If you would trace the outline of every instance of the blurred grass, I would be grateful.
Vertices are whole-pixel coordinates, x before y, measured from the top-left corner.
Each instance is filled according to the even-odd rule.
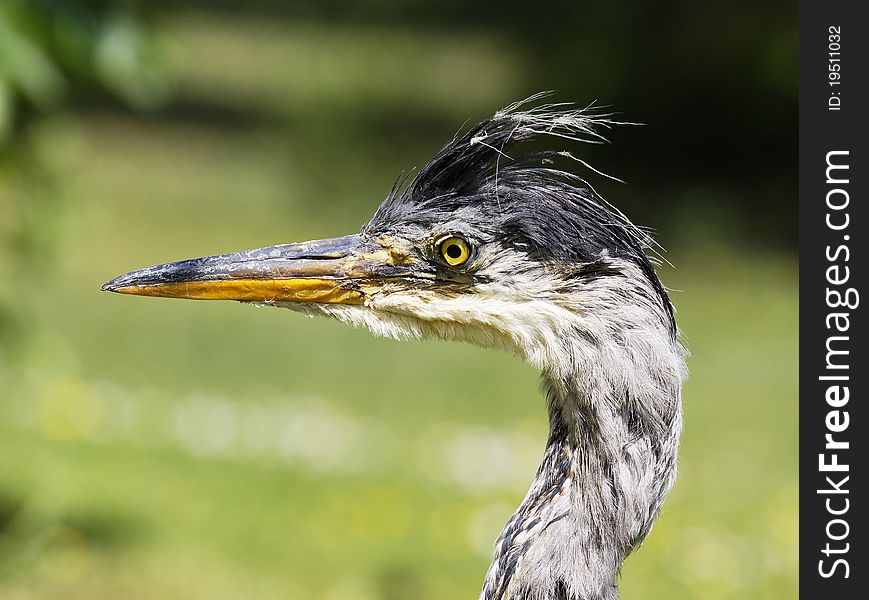
[[[25,264],[11,250],[0,251],[0,306],[14,306],[3,331],[12,331],[0,353],[0,598],[465,598],[477,595],[493,539],[531,481],[547,427],[535,372],[513,357],[451,343],[393,343],[322,320],[308,320],[284,311],[218,303],[159,302],[97,293],[100,283],[132,268],[169,260],[355,231],[368,217],[401,170],[423,163],[470,113],[490,110],[518,96],[512,57],[497,41],[459,35],[408,40],[409,33],[365,29],[327,30],[249,20],[209,20],[194,14],[168,24],[186,59],[179,85],[182,98],[217,97],[230,108],[251,105],[270,117],[232,126],[185,118],[143,120],[104,110],[45,119],[27,132],[26,145],[45,173],[0,172],[0,231],[20,217],[9,198],[63,198],[42,205],[63,223],[43,233],[61,245],[52,258]],[[624,566],[624,598],[792,598],[796,588],[796,260],[789,255],[740,251],[721,239],[684,237],[695,245],[670,249],[675,269],[663,269],[692,358],[692,376],[684,392],[686,422],[679,481],[646,545]],[[435,123],[422,138],[401,130],[401,119],[366,130],[346,126],[342,111],[408,106],[454,124],[446,132]],[[451,101],[488,64],[488,75],[460,107]],[[605,190],[617,205],[621,194],[642,194],[642,183]],[[361,73],[369,57],[385,75]],[[450,57],[470,54],[479,62],[459,63]],[[412,54],[430,42],[437,52]]]

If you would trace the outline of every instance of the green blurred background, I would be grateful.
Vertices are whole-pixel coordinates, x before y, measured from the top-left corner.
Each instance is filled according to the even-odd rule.
[[[691,356],[680,479],[646,545],[625,564],[622,587],[624,598],[791,598],[797,591],[796,327],[797,293],[795,234],[796,14],[792,3],[662,2],[649,3],[396,1],[247,2],[192,0],[144,2],[5,0],[0,4],[0,598],[179,598],[445,599],[476,598],[496,535],[532,480],[547,430],[534,370],[510,356],[449,343],[397,343],[287,312],[223,303],[168,302],[100,294],[99,285],[119,273],[158,262],[357,231],[403,169],[421,165],[464,123],[542,89],[555,89],[555,100],[598,101],[647,126],[614,130],[610,146],[570,148],[629,185],[597,180],[598,189],[639,223],[656,228],[675,268],[662,268]]]

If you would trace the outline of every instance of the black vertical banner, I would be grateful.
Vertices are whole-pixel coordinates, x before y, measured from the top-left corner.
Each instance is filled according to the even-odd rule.
[[[869,332],[864,303],[868,305],[866,239],[869,233],[867,150],[869,103],[866,84],[869,77],[869,23],[865,18],[865,3],[857,0],[802,0],[800,4],[799,176],[800,243],[800,593],[806,598],[865,598],[869,592],[869,532],[867,526],[869,475],[869,413],[866,409],[869,390],[869,356],[866,351]]]

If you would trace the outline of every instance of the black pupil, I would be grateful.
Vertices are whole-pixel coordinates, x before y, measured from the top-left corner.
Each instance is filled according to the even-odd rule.
[[[453,259],[458,259],[462,254],[462,250],[460,246],[456,243],[452,243],[447,246],[446,251],[447,256]]]

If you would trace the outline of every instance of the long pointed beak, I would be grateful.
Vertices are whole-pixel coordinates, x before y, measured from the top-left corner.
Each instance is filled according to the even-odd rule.
[[[241,252],[174,262],[134,271],[116,278],[102,286],[103,290],[125,294],[207,300],[232,300],[252,302],[304,302],[362,304],[367,294],[374,292],[384,278],[408,275],[408,263],[372,239],[357,234],[335,238],[275,246]]]

